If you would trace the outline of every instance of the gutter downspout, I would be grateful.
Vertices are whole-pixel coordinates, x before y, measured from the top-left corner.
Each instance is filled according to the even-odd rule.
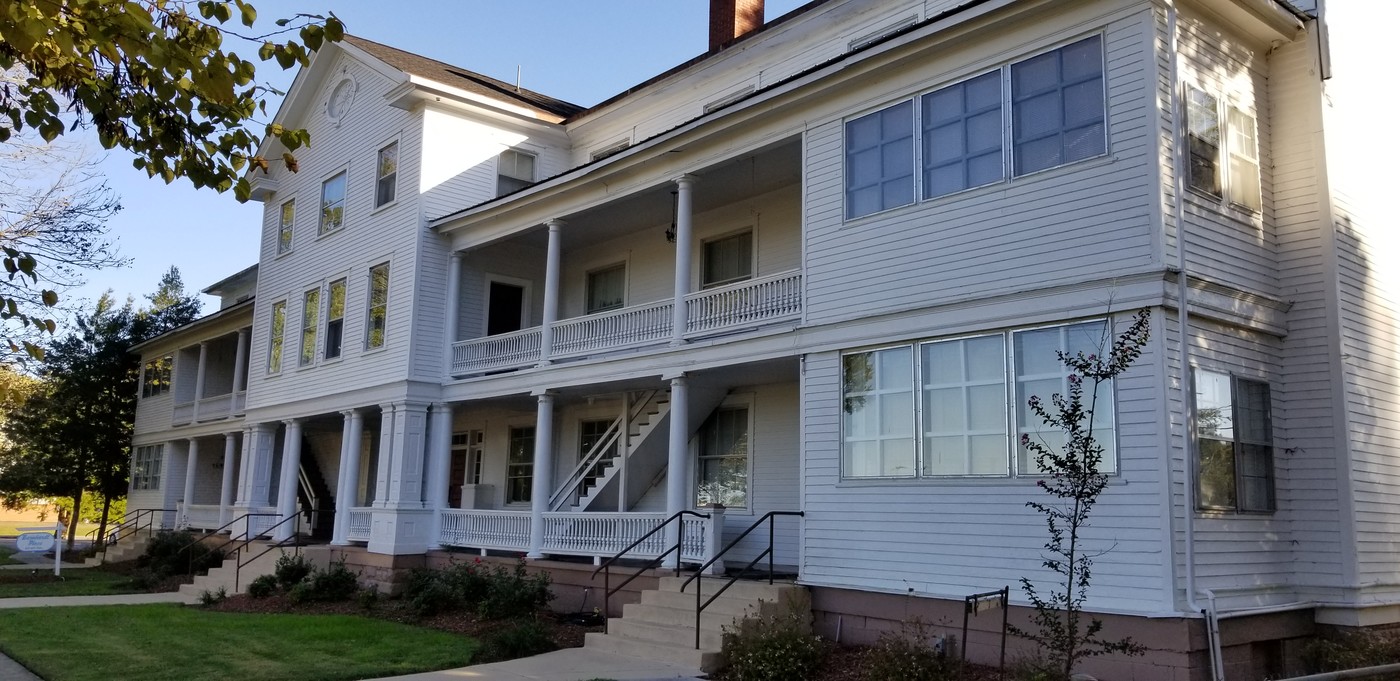
[[[1168,44],[1170,64],[1174,209],[1177,243],[1177,291],[1180,386],[1182,391],[1184,467],[1186,474],[1183,491],[1185,594],[1188,609],[1204,614],[1211,665],[1211,678],[1215,681],[1224,681],[1223,662],[1214,594],[1207,592],[1208,602],[1204,607],[1196,599],[1197,592],[1194,547],[1194,531],[1195,483],[1192,451],[1194,439],[1194,397],[1191,392],[1189,328],[1186,224],[1184,207],[1185,185],[1184,151],[1185,145],[1181,116],[1182,106],[1178,33],[1178,12],[1174,0],[1164,0],[1167,11]]]

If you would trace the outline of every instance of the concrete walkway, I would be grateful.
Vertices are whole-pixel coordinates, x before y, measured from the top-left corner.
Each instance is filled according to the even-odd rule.
[[[655,661],[629,657],[582,648],[570,648],[532,657],[455,669],[393,677],[376,681],[586,681],[594,679],[610,679],[618,681],[696,681],[705,677],[700,671]]]
[[[29,670],[0,652],[0,679],[7,681],[43,681],[41,678],[29,671]]]
[[[190,603],[189,599],[183,595],[175,592],[163,593],[140,593],[80,596],[43,597],[0,598],[0,609],[47,607],[137,604],[170,603]],[[0,679],[7,678],[0,675]]]

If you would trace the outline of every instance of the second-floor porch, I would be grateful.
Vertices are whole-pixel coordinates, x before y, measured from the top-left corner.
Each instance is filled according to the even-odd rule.
[[[732,335],[799,321],[802,313],[800,145],[791,141],[620,196],[616,199],[454,253],[449,279],[448,309],[456,312],[449,329],[452,340],[450,374],[459,377],[599,356],[622,351],[639,352],[676,346],[701,338]]]
[[[205,340],[178,350],[174,359],[172,426],[177,426],[233,418],[244,414],[246,400],[250,329],[245,327],[234,332]]]

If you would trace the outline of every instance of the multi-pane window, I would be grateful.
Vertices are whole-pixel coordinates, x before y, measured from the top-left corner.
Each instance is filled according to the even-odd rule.
[[[994,71],[922,96],[923,149],[923,198],[932,198],[999,181],[1004,177],[1001,71]]]
[[[731,508],[747,508],[749,453],[749,411],[746,406],[733,407],[722,407],[714,412],[701,427],[697,435],[699,443],[696,502],[698,506],[718,503]]]
[[[498,178],[497,197],[525,188],[535,182],[535,156],[514,150],[506,150],[498,158]]]
[[[531,426],[525,427],[513,427],[509,429],[507,465],[506,503],[527,503],[531,502],[534,459],[535,428]]]
[[[1038,469],[1018,443],[1022,434],[1053,447],[1064,444],[1060,432],[1041,423],[1025,405],[1033,395],[1048,402],[1052,394],[1067,394],[1070,370],[1057,359],[1058,351],[1094,353],[1107,345],[1107,322],[1097,321],[1043,328],[1020,330],[847,353],[842,356],[843,406],[843,476],[847,478],[912,478],[917,477],[1038,475]],[[1117,471],[1112,382],[1104,382],[1093,396],[1088,389],[1083,399],[1093,401],[1093,436],[1104,451],[1099,470],[1108,473]]]
[[[1223,106],[1219,98],[1199,88],[1188,86],[1186,97],[1186,123],[1188,166],[1188,184],[1190,188],[1218,199],[1227,199],[1231,204],[1256,212],[1261,209],[1260,170],[1256,119],[1236,106]],[[1228,163],[1224,157],[1228,153]]]
[[[469,432],[453,434],[451,441],[451,450],[454,461],[460,459],[463,464],[462,476],[458,478],[462,485],[474,485],[481,484],[483,459],[482,453],[483,431],[474,430]]]
[[[1108,150],[1102,37],[1097,35],[919,96],[917,108],[908,100],[848,121],[845,126],[846,218],[852,219],[916,202],[916,197],[930,199],[1104,154]]]
[[[289,200],[280,205],[280,211],[277,253],[280,254],[290,251],[292,247],[293,227],[295,212],[295,200]]]
[[[744,231],[735,234],[703,242],[701,256],[701,283],[702,289],[750,279],[753,275],[753,231]]]
[[[1102,37],[1094,36],[1012,65],[1010,69],[1013,140],[1013,155],[1017,176],[1100,155],[1106,152],[1106,114],[1104,94]]]
[[[268,363],[268,373],[279,373],[282,365],[282,357],[285,329],[286,301],[280,301],[273,304],[271,312]]]
[[[846,180],[847,218],[855,218],[914,202],[914,166],[913,103],[905,101],[850,121],[846,125]]]
[[[146,361],[143,366],[141,397],[152,397],[170,392],[173,361],[173,357],[168,355],[155,359]]]
[[[1195,428],[1199,458],[1198,477],[1198,505],[1201,509],[1252,512],[1266,512],[1274,510],[1274,494],[1270,405],[1270,390],[1267,383],[1248,380],[1222,373],[1198,369],[1194,372],[1195,390]]]
[[[163,445],[138,446],[134,451],[131,473],[131,487],[133,491],[160,490],[163,460]]]
[[[305,291],[303,301],[301,343],[299,361],[299,366],[307,366],[315,362],[320,309],[320,287]]]
[[[626,270],[625,262],[588,272],[586,284],[586,313],[591,314],[621,308],[625,302]]]
[[[324,182],[322,190],[320,218],[318,234],[323,235],[339,229],[343,226],[343,222],[346,191],[346,173],[343,171]]]
[[[377,159],[376,172],[376,195],[375,206],[377,207],[385,205],[394,201],[396,197],[398,153],[398,142],[393,142],[379,150]]]
[[[383,347],[385,340],[387,312],[387,302],[389,278],[389,263],[383,263],[370,268],[370,275],[365,346],[369,349]]]
[[[325,346],[324,355],[326,359],[336,358],[340,356],[343,342],[346,284],[345,278],[331,282],[328,288],[328,296]]]

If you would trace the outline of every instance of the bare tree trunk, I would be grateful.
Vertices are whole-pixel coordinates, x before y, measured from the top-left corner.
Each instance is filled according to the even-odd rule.
[[[104,495],[103,507],[99,525],[99,529],[94,541],[95,546],[100,550],[105,543],[110,510],[112,501],[110,496]]]
[[[76,530],[81,513],[83,492],[80,488],[73,497],[73,509],[68,527],[68,534],[66,544],[66,549],[72,551],[76,537]]]

